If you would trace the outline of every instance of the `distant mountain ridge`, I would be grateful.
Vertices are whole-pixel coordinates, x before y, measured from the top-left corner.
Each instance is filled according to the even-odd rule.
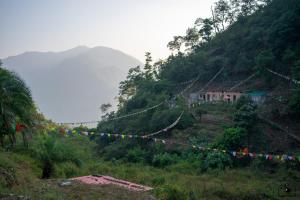
[[[31,89],[35,100],[42,113],[44,113],[47,117],[59,122],[72,121],[82,121],[99,119],[101,114],[99,108],[100,104],[109,102],[115,105],[114,98],[118,93],[118,86],[119,82],[125,79],[129,68],[139,65],[143,65],[139,60],[118,50],[102,46],[91,48],[84,46],[79,46],[68,50],[60,52],[26,52],[22,54],[3,59],[4,67],[16,72],[22,77]]]

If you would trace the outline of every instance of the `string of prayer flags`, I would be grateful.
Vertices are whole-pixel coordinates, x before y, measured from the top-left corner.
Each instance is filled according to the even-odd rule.
[[[267,160],[289,161],[294,161],[298,160],[300,163],[300,154],[298,157],[294,156],[285,155],[264,154],[260,153],[248,152],[248,148],[246,148],[241,151],[231,151],[216,149],[217,148],[204,147],[192,145],[193,150],[194,149],[198,149],[202,151],[216,151],[224,153],[228,153],[232,156],[238,158],[245,157],[249,157],[253,159],[258,158],[263,158]]]
[[[247,148],[242,149],[238,151],[229,151],[224,149],[220,149],[207,147],[192,145],[185,144],[181,144],[179,145],[184,145],[192,147],[194,149],[202,151],[212,151],[216,152],[227,153],[236,158],[248,157],[252,159],[258,158],[263,159],[270,160],[275,160],[284,162],[289,161],[296,161],[296,160],[300,162],[300,155],[295,156],[291,155],[284,154],[282,155],[277,155],[265,153],[261,153],[249,152],[249,149]],[[150,137],[146,135],[128,134],[122,134],[102,133],[98,133],[85,131],[69,130],[61,128],[58,132],[67,133],[67,135],[72,135],[77,134],[85,136],[98,135],[101,137],[115,138],[119,138],[123,140],[128,138],[129,139],[142,139],[152,141],[156,143],[160,143],[165,144],[169,143],[172,144],[179,144],[179,143],[167,141],[167,140]]]
[[[143,136],[128,134],[129,135],[125,134],[116,134],[104,133],[100,133],[100,136],[103,137],[105,136],[110,138],[111,137],[119,138],[123,139],[130,138],[130,139],[135,138],[146,139],[154,141],[155,143],[160,142],[164,144],[168,143],[166,141],[166,140],[156,138],[152,138],[147,136]]]

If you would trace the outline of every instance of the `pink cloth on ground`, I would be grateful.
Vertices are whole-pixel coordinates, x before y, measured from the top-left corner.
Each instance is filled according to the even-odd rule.
[[[128,189],[138,191],[147,191],[153,189],[153,188],[146,186],[140,185],[126,181],[118,179],[108,176],[94,176],[90,175],[88,176],[84,176],[70,179],[73,180],[77,180],[86,184],[96,185],[100,184],[98,185],[112,184],[128,188]]]

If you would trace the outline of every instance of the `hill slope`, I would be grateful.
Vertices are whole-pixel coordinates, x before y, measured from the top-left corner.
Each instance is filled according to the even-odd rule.
[[[255,73],[258,75],[240,87],[236,88],[238,92],[261,90],[265,91],[268,96],[265,106],[256,112],[264,118],[277,121],[283,127],[288,127],[297,135],[299,131],[296,113],[300,111],[300,94],[297,85],[268,72],[267,68],[296,79],[300,81],[300,47],[300,35],[296,33],[300,28],[300,5],[298,0],[274,0],[266,6],[247,16],[241,16],[225,30],[215,34],[210,41],[199,40],[192,46],[190,51],[171,55],[168,59],[158,64],[159,72],[156,78],[150,79],[145,76],[143,80],[139,79],[143,74],[134,76],[126,82],[134,85],[127,85],[130,90],[133,86],[136,91],[118,112],[121,115],[153,106],[165,99],[169,100],[186,87],[182,82],[194,80],[198,77],[196,83],[184,93],[188,97],[189,93],[198,91],[211,80],[220,69],[224,69],[219,75],[204,91],[214,90],[225,91]],[[112,128],[129,133],[134,131],[145,132],[151,132],[162,129],[173,122],[182,110],[187,110],[176,128],[183,129],[193,126],[189,111],[179,99],[174,109],[170,109],[170,103],[154,111],[133,119],[120,120],[116,126],[104,122],[98,126],[100,130],[110,132]],[[190,39],[184,35],[184,40]],[[185,45],[192,41],[185,41]],[[123,90],[125,97],[127,91]],[[216,105],[215,109],[219,109]]]

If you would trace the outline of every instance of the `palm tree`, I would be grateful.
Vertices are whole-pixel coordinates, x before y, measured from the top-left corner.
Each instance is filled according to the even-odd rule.
[[[0,63],[0,142],[3,148],[4,144],[4,137],[8,136],[13,146],[16,143],[15,126],[17,119],[24,123],[29,123],[30,119],[30,114],[28,114],[34,110],[34,105],[30,89],[26,86],[25,82],[15,73],[1,67],[1,60]]]

